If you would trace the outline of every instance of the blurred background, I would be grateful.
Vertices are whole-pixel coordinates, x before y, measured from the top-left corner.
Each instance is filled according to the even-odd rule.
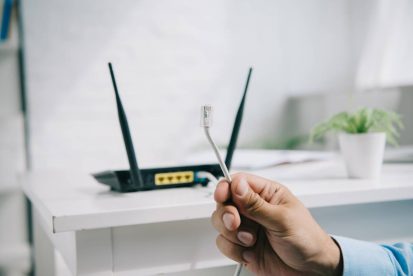
[[[218,144],[226,146],[249,66],[254,67],[239,143],[242,148],[283,149],[336,149],[334,141],[308,145],[308,133],[314,124],[341,110],[353,110],[361,106],[378,107],[399,112],[404,117],[405,129],[399,139],[402,147],[413,143],[413,2],[406,0],[312,0],[306,1],[290,0],[226,1],[154,0],[74,0],[70,1],[58,0],[0,0],[0,23],[3,27],[0,45],[0,275],[23,275],[30,272],[30,217],[27,205],[18,184],[18,174],[28,170],[74,170],[88,172],[127,167],[127,160],[118,123],[112,86],[107,66],[110,60],[113,64],[121,95],[128,117],[140,165],[144,167],[182,163],[193,153],[209,147],[199,126],[199,107],[207,103],[215,107],[213,132]],[[12,11],[6,19],[7,8]]]

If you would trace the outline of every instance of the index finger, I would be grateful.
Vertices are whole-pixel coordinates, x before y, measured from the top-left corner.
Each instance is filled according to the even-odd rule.
[[[291,193],[286,187],[279,183],[262,177],[246,173],[237,173],[232,175],[232,184],[230,188],[233,194],[234,193],[242,179],[246,180],[250,189],[261,197],[266,201],[272,204],[278,203],[281,201],[288,201],[294,198]]]

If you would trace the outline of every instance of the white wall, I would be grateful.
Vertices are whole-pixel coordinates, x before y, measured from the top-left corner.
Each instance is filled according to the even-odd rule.
[[[221,144],[226,144],[249,64],[255,67],[241,137],[241,143],[250,145],[272,137],[283,137],[277,130],[284,113],[283,108],[288,95],[323,91],[327,92],[344,91],[351,87],[353,74],[350,42],[349,3],[345,1],[312,0],[308,1],[288,0],[233,1],[149,0],[87,0],[38,0],[24,1],[29,101],[34,168],[74,168],[88,170],[126,167],[126,158],[117,121],[113,92],[106,63],[112,61],[133,134],[136,149],[142,166],[177,162],[193,150],[208,146],[199,127],[199,106],[205,103],[213,104],[216,110],[213,134]]]

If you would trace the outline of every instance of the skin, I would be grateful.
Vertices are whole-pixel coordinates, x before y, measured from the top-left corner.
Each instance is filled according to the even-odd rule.
[[[223,254],[237,262],[243,263],[248,270],[257,275],[341,275],[342,266],[340,249],[334,241],[317,223],[301,202],[284,186],[276,182],[252,175],[243,173],[232,175],[232,185],[225,181],[219,182],[215,191],[214,196],[217,206],[211,218],[213,225],[219,234],[216,240],[217,247]]]

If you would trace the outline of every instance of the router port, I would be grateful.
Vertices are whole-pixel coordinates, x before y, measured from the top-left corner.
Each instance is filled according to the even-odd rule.
[[[192,183],[194,180],[194,172],[192,171],[183,171],[181,172],[161,173],[155,174],[155,185],[162,185],[179,184],[183,184]]]

